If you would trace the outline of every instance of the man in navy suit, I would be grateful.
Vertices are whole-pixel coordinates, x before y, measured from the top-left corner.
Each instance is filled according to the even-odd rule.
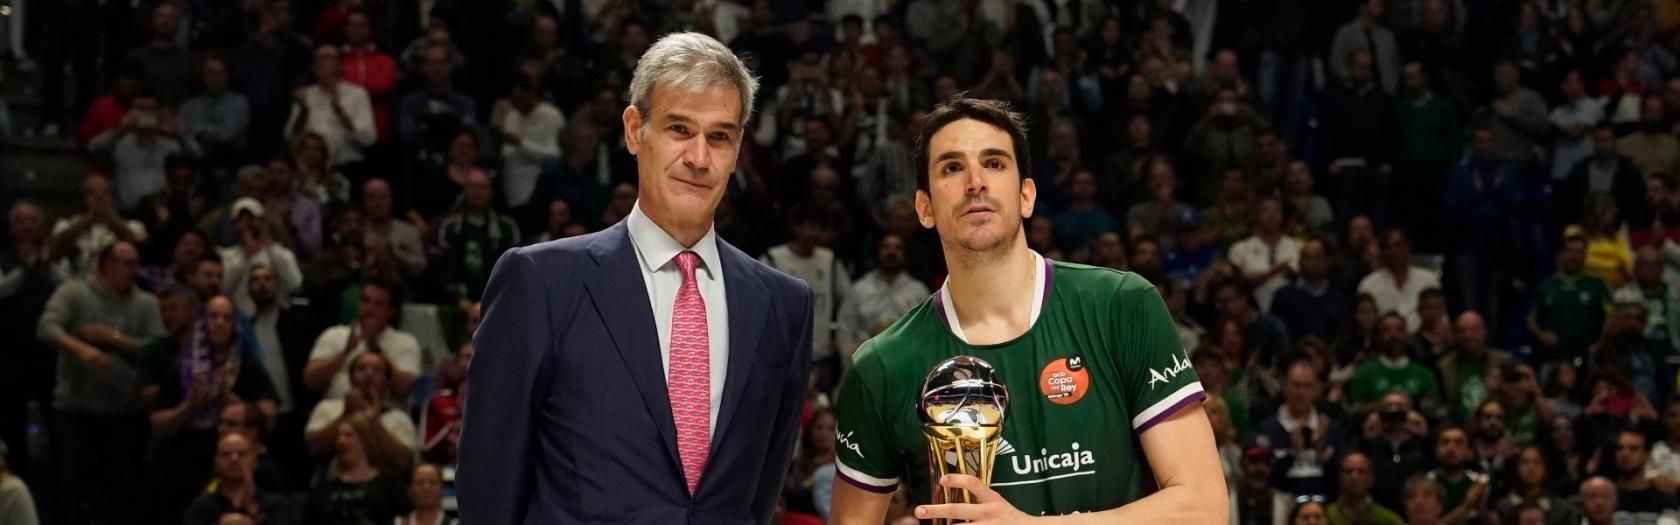
[[[812,293],[806,284],[757,262],[716,236],[712,218],[734,169],[758,83],[729,49],[713,39],[693,32],[663,36],[639,59],[629,90],[632,104],[623,111],[626,148],[638,158],[638,201],[630,216],[601,232],[512,250],[501,256],[490,277],[468,377],[470,388],[462,433],[457,487],[462,520],[476,524],[519,523],[769,523],[773,517],[798,433],[810,356]]]

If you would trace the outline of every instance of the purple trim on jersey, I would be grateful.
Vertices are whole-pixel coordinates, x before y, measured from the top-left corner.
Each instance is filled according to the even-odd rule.
[[[1179,401],[1166,410],[1146,421],[1135,429],[1135,432],[1140,435],[1154,426],[1158,424],[1185,407],[1193,403],[1199,403],[1205,400],[1208,395],[1203,391],[1198,391],[1193,394]]]
[[[948,326],[950,325],[950,320],[947,318],[944,303],[944,293],[945,287],[941,285],[941,288],[935,291],[933,298],[934,298],[935,311],[942,322]]]
[[[877,487],[851,478],[838,469],[835,469],[835,475],[849,484],[855,487],[872,493],[881,494],[890,494],[896,491],[897,484],[890,487]]]

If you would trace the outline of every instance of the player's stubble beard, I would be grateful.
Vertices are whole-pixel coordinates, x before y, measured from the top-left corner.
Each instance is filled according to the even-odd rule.
[[[1001,201],[982,195],[976,195],[965,199],[950,208],[952,230],[966,229],[966,231],[957,231],[950,235],[941,235],[941,244],[946,252],[954,254],[963,265],[972,268],[984,267],[1006,259],[1018,245],[1025,246],[1023,222],[1019,209],[1011,210],[1006,208]],[[1000,224],[975,223],[976,219],[963,219],[964,211],[974,204],[983,204],[991,209]]]

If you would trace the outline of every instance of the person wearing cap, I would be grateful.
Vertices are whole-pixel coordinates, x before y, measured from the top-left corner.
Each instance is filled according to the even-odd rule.
[[[263,205],[256,198],[242,197],[234,201],[231,209],[241,241],[235,246],[218,249],[224,268],[224,286],[229,295],[234,298],[241,312],[255,312],[255,304],[251,298],[248,286],[248,276],[253,266],[262,265],[272,269],[277,280],[277,294],[283,300],[302,286],[302,274],[296,258],[292,251],[283,245],[274,241],[271,222],[266,219]]]
[[[1268,448],[1256,445],[1250,445],[1244,449],[1240,467],[1240,478],[1236,484],[1236,492],[1232,502],[1235,509],[1233,516],[1241,518],[1240,523],[1286,523],[1285,519],[1297,499],[1289,493],[1275,489],[1270,482],[1273,465],[1272,453]]]

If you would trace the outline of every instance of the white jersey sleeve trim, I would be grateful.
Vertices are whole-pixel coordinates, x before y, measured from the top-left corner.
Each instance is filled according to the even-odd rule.
[[[1199,381],[1193,381],[1146,409],[1133,418],[1132,425],[1134,429],[1138,429],[1151,423],[1170,410],[1175,410],[1187,400],[1203,392],[1203,387]]]

